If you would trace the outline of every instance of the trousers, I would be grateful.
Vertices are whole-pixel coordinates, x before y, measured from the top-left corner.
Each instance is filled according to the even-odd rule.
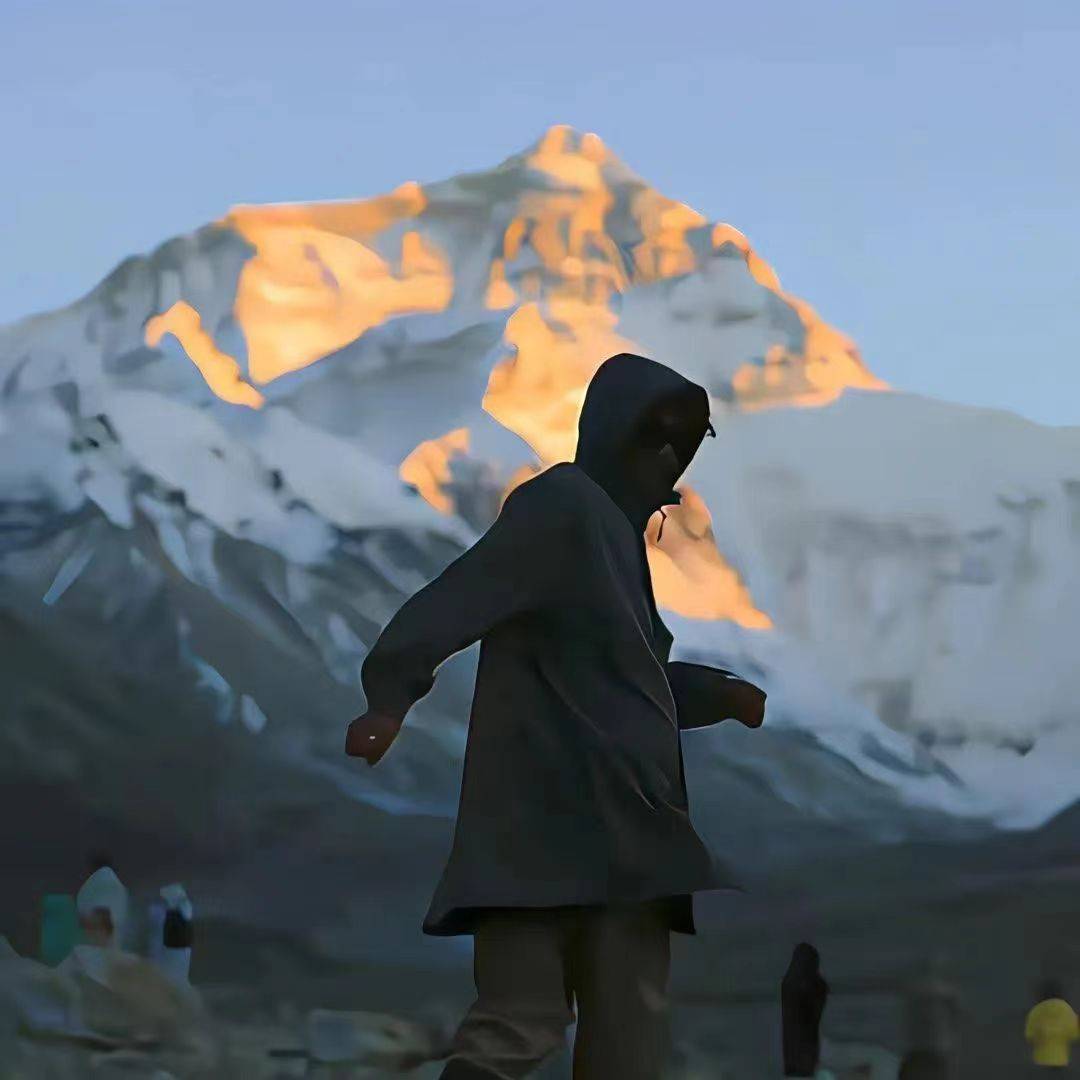
[[[567,1029],[577,1018],[573,1056],[573,1080],[659,1080],[668,1052],[668,982],[670,963],[670,914],[664,901],[643,904],[561,908],[488,910],[478,916],[474,931],[474,979],[477,996],[456,1033],[442,1080],[515,1080],[526,1076],[546,1059],[565,1047]]]

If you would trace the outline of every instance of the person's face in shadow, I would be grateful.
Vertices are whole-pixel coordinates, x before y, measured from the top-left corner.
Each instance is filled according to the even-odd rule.
[[[635,481],[651,504],[657,506],[669,504],[670,493],[689,467],[704,439],[708,428],[708,419],[706,414],[699,423],[676,417],[667,418],[668,430],[658,426],[648,433],[648,437],[634,448],[632,470]]]
[[[667,505],[670,501],[670,494],[677,482],[685,471],[685,466],[681,464],[672,446],[666,443],[658,450],[654,447],[643,447],[637,453],[635,475],[649,503],[656,506]]]

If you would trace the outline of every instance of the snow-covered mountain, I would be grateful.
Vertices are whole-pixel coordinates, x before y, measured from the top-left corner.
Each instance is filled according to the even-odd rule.
[[[84,785],[100,812],[136,815],[193,843],[212,821],[273,837],[278,821],[334,791],[384,812],[449,815],[454,807],[470,659],[454,661],[381,768],[362,772],[340,754],[344,723],[360,706],[358,671],[365,647],[397,606],[487,526],[509,486],[572,452],[576,416],[587,380],[604,357],[624,349],[651,354],[710,388],[717,432],[687,477],[686,498],[649,554],[680,654],[721,661],[758,677],[770,691],[769,733],[699,732],[691,767],[703,829],[721,830],[726,787],[748,779],[780,804],[883,840],[952,827],[1037,825],[1080,797],[1080,672],[1069,659],[1080,629],[1080,429],[1046,429],[1009,415],[934,401],[888,389],[865,367],[853,343],[792,295],[739,233],[655,192],[594,137],[560,127],[493,169],[362,201],[236,208],[219,221],[125,262],[80,302],[0,330],[0,605],[8,642],[3,670],[9,705],[0,734],[9,768]]]

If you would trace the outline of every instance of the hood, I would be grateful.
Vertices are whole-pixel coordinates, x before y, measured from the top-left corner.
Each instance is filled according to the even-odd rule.
[[[815,974],[819,971],[820,959],[818,951],[813,945],[804,942],[797,945],[793,951],[791,963],[791,969]]]
[[[589,384],[579,421],[575,463],[604,489],[642,531],[651,515],[664,506],[678,504],[680,497],[673,487],[692,460],[706,434],[712,433],[709,417],[709,398],[706,390],[662,364],[638,355],[626,353],[610,357],[602,364]]]
[[[792,957],[784,979],[787,984],[814,984],[820,980],[820,957],[817,949],[809,943],[804,942],[798,944],[793,951]]]

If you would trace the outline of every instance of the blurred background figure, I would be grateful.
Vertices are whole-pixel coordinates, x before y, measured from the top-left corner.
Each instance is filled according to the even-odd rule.
[[[1035,1075],[1054,1074],[1064,1074],[1069,1064],[1071,1053],[1071,1044],[1080,1038],[1077,1014],[1066,999],[1063,986],[1057,979],[1046,979],[1040,985],[1036,995],[1037,1003],[1028,1014],[1025,1027],[1025,1037],[1031,1047]]]
[[[939,1072],[927,1071],[925,1075],[951,1078],[958,1075],[960,1028],[963,1012],[958,990],[947,978],[947,961],[943,954],[935,953],[926,962],[921,973],[910,980],[905,989],[907,1060],[914,1059],[918,1067],[930,1070],[937,1068]],[[920,1076],[924,1073],[914,1072],[912,1076]],[[932,1059],[940,1063],[931,1066]]]
[[[161,947],[156,950],[155,962],[172,982],[183,985],[189,981],[193,935],[193,906],[182,885],[175,883],[161,889],[161,896],[165,906],[162,928]]]
[[[828,984],[820,973],[820,959],[818,950],[804,941],[796,946],[781,985],[782,1043],[785,1077],[813,1077],[817,1073],[820,1056],[820,1026],[829,990]]]

